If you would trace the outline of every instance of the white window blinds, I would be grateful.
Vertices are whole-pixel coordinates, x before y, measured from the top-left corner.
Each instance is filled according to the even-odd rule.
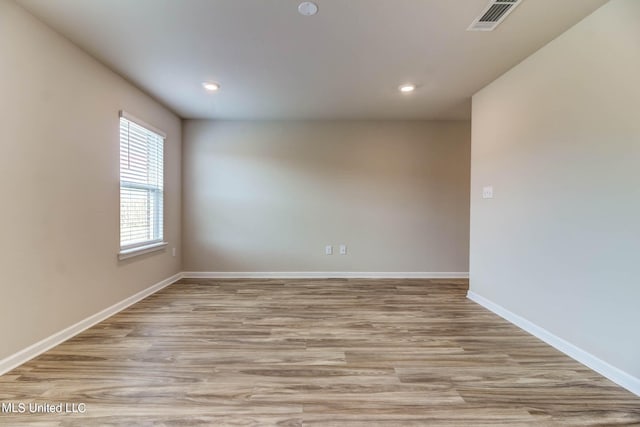
[[[140,124],[121,114],[120,121],[120,244],[121,250],[144,246],[163,241],[163,160],[164,136]]]

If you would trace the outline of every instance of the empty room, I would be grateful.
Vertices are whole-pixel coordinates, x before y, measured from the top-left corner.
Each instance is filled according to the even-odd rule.
[[[3,245],[0,249],[0,425],[15,426],[589,426],[640,425],[640,256],[640,0],[0,0],[0,226]]]

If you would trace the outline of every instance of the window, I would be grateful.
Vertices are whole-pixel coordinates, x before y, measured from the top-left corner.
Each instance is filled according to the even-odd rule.
[[[164,208],[163,199],[163,152],[165,134],[121,111],[120,118],[120,250],[119,257],[122,259],[163,248],[166,244],[163,240],[163,212]]]

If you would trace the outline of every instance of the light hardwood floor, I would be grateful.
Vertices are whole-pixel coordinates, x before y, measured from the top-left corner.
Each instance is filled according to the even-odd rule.
[[[467,283],[463,280],[184,280],[165,289],[0,378],[0,402],[86,403],[85,414],[0,414],[0,425],[59,425],[78,426],[101,425],[242,425],[401,426],[640,425],[640,399],[465,298]]]

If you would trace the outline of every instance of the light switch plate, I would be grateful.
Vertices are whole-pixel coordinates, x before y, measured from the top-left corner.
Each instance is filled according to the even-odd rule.
[[[347,253],[347,246],[343,244],[341,244],[339,250],[341,255],[346,255]]]
[[[333,251],[333,249],[331,245],[327,245],[325,248],[325,254],[328,255],[332,255]]]
[[[483,199],[492,199],[493,197],[493,186],[484,186],[482,190],[482,195]]]

